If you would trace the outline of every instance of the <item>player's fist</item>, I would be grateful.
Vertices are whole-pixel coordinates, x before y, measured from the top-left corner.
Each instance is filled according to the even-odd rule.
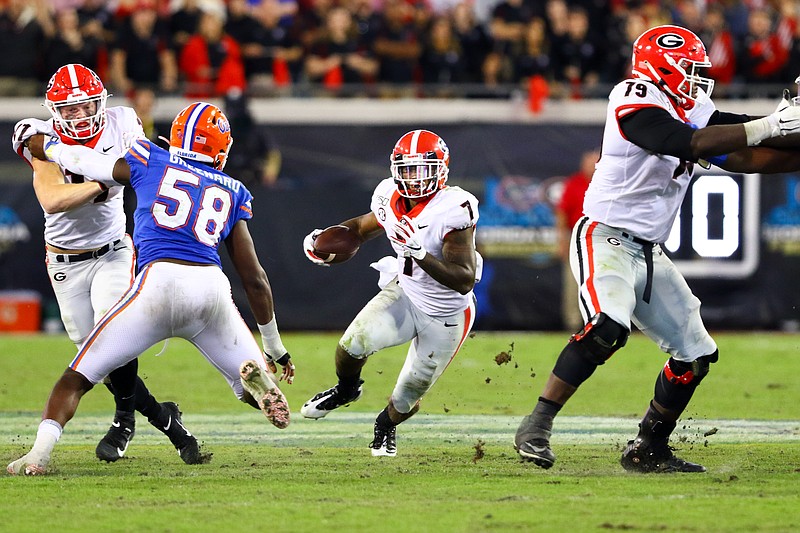
[[[775,113],[778,119],[778,128],[781,136],[800,132],[800,106],[793,105],[791,101],[788,89],[785,89],[782,99]]]
[[[392,228],[387,234],[388,238],[395,244],[401,248],[403,257],[412,257],[418,260],[423,259],[427,253],[422,244],[419,229],[415,221],[407,216],[403,216]]]
[[[54,136],[55,132],[49,122],[34,118],[27,118],[16,123],[12,136],[12,146],[15,152],[19,153],[21,149],[31,137],[37,134],[44,134],[50,136]]]
[[[331,266],[314,253],[314,240],[322,233],[323,229],[315,229],[305,237],[303,241],[303,245],[304,253],[308,260],[317,265],[328,267]]]

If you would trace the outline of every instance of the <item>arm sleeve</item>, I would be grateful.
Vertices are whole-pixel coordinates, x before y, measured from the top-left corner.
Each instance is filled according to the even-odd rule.
[[[49,155],[54,162],[73,173],[82,175],[91,180],[99,182],[109,187],[122,185],[113,179],[113,171],[118,158],[114,156],[105,155],[85,146],[59,144]]]
[[[714,125],[724,125],[739,124],[747,122],[754,118],[744,114],[737,114],[725,112],[715,111],[709,119],[708,124],[709,126]]]
[[[666,110],[656,107],[647,107],[622,117],[619,121],[620,128],[624,136],[631,142],[644,149],[660,154],[670,155],[685,160],[694,161],[691,150],[691,141],[695,128],[674,118]]]

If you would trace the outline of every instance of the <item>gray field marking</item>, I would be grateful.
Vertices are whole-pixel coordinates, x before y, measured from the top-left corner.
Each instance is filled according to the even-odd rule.
[[[261,443],[279,446],[316,447],[360,447],[371,440],[375,413],[335,413],[323,420],[308,420],[293,412],[291,425],[285,431],[274,428],[258,412],[216,415],[203,414],[187,415],[184,422],[203,444],[234,444]],[[398,438],[417,444],[456,442],[474,443],[479,439],[488,444],[510,445],[521,417],[504,415],[451,415],[421,414],[398,427]],[[689,419],[680,421],[672,439],[696,443],[800,442],[800,420],[734,420]],[[551,441],[553,445],[576,444],[620,444],[635,436],[639,419],[607,417],[564,417],[558,417]],[[40,415],[33,413],[3,413],[0,417],[0,442],[7,444],[33,444]],[[79,413],[68,426],[61,440],[61,445],[95,443],[104,434],[110,422],[110,416],[83,415]],[[164,444],[166,439],[141,417],[137,416],[136,444]]]

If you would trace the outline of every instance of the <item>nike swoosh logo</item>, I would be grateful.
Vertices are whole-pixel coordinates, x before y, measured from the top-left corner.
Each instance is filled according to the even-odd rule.
[[[444,324],[445,327],[455,327],[459,324],[450,324],[446,322]]]
[[[113,421],[112,424],[113,427],[120,427],[120,423],[116,421]]]
[[[427,228],[430,224],[426,225],[420,225],[419,224],[418,229],[422,229]]]
[[[192,436],[192,434],[187,430],[183,424],[177,421],[176,422],[186,434],[188,436]]]
[[[117,448],[117,452],[120,458],[122,458],[124,455],[127,449],[129,442],[129,441],[125,444],[124,448]]]
[[[172,420],[172,418],[171,415],[167,424],[164,428],[164,431],[168,431],[171,426]]]
[[[103,151],[101,152],[106,153],[113,148],[114,148],[114,145],[112,145],[107,147],[106,147],[101,150]]]
[[[547,449],[546,447],[532,446],[532,448],[533,452],[538,453],[542,453],[546,451]]]

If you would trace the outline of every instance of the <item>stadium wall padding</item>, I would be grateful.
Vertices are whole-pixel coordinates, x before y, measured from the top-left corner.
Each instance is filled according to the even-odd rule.
[[[389,175],[388,155],[396,139],[413,127],[425,127],[442,135],[450,147],[452,160],[449,184],[463,186],[480,198],[482,211],[477,234],[489,236],[479,243],[486,259],[486,273],[478,288],[478,329],[560,330],[561,265],[555,257],[552,209],[562,177],[575,172],[582,152],[598,146],[603,128],[596,125],[450,123],[402,125],[279,125],[267,130],[284,156],[281,176],[275,186],[250,185],[254,198],[254,220],[249,223],[260,256],[272,282],[279,324],[285,330],[342,330],[376,291],[378,275],[368,264],[392,252],[385,238],[367,243],[350,262],[322,269],[304,259],[301,240],[309,232],[366,213],[373,186]],[[709,274],[689,277],[690,286],[703,303],[701,311],[709,329],[794,329],[800,324],[800,179],[797,175],[762,176],[758,182],[757,219],[758,258],[753,271],[735,278]],[[0,290],[32,289],[42,294],[46,309],[52,309],[53,296],[44,266],[43,219],[30,182],[30,170],[9,148],[0,152]],[[253,324],[244,294],[223,252],[223,261],[233,283],[234,298],[248,321]],[[9,139],[13,123],[3,121],[0,128]],[[168,131],[168,124],[159,124],[159,131]]]

